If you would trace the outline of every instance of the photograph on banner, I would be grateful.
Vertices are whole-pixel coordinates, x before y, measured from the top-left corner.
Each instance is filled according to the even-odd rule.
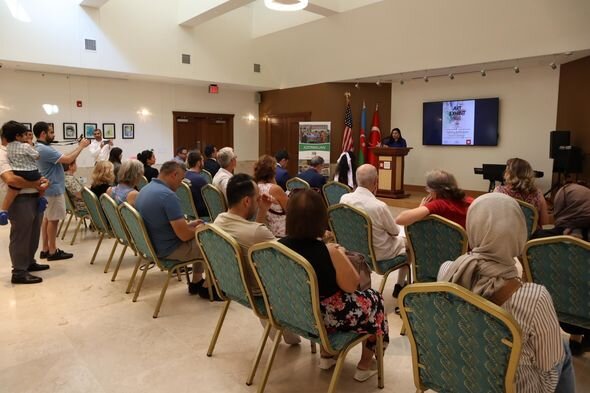
[[[308,169],[310,160],[315,156],[321,156],[324,160],[324,166],[321,172],[322,176],[329,176],[330,150],[331,126],[331,122],[299,122],[299,143],[298,172],[302,172]]]

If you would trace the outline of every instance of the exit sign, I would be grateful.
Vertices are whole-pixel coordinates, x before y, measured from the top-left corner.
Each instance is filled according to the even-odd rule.
[[[210,84],[209,87],[209,93],[212,94],[218,94],[219,90],[219,89],[218,85],[214,84]]]

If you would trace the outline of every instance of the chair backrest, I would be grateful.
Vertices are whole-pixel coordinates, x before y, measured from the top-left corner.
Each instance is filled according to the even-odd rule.
[[[446,261],[453,261],[468,251],[468,242],[467,235],[464,229],[456,223],[437,215],[430,215],[425,218],[410,225],[406,226],[405,231],[408,242],[408,248],[413,258],[412,268],[414,282],[433,282],[437,281],[437,277],[440,266]]]
[[[113,233],[121,244],[127,245],[131,245],[130,241],[130,237],[126,230],[121,217],[117,208],[116,202],[106,193],[103,193],[100,198],[100,202],[103,211],[112,229]]]
[[[410,285],[401,291],[399,303],[404,324],[407,328],[411,347],[415,387],[423,391],[430,389],[441,392],[515,392],[515,376],[520,356],[522,342],[520,329],[517,323],[507,311],[464,288],[452,283],[421,283]]]
[[[309,262],[301,256],[280,243],[274,241],[261,243],[253,246],[249,252],[249,260],[262,292],[271,323],[276,328],[283,327],[303,337],[315,342],[322,341],[324,345],[330,345],[319,305],[319,292],[316,274]]]
[[[332,206],[336,204],[340,203],[340,198],[344,195],[351,192],[351,190],[349,186],[339,182],[334,181],[330,181],[325,184],[322,188],[324,198],[328,207]]]
[[[211,184],[208,184],[202,187],[201,192],[208,211],[211,222],[213,222],[218,215],[223,212],[227,211],[227,206],[225,198],[222,192],[218,188]]]
[[[208,184],[212,184],[212,181],[213,177],[210,172],[204,169],[201,169],[200,175],[206,180]]]
[[[140,190],[146,185],[148,184],[147,178],[144,176],[142,176],[139,181],[137,185],[137,189]]]
[[[111,233],[109,225],[107,220],[102,210],[102,208],[96,195],[91,190],[86,187],[82,188],[82,196],[94,225],[97,230],[102,233],[109,234]]]
[[[126,202],[123,202],[118,208],[120,214],[123,222],[135,246],[136,251],[141,255],[141,257],[147,260],[156,262],[161,269],[162,267],[149,237],[149,236],[142,218],[139,214],[136,209]]]
[[[295,189],[309,189],[310,187],[309,183],[306,181],[298,177],[293,177],[286,182],[286,187],[287,191],[292,191]]]
[[[254,310],[256,314],[260,317],[265,314],[264,308],[260,311],[253,299],[254,298],[246,280],[245,266],[241,258],[240,248],[235,239],[220,228],[212,224],[202,225],[196,233],[196,239],[206,263],[208,264],[212,277],[213,281],[219,290],[218,293],[224,293],[228,298]]]
[[[372,243],[372,225],[370,217],[364,212],[356,208],[346,204],[338,204],[331,206],[328,210],[329,226],[334,235],[336,242],[348,250],[354,251],[362,254],[373,270],[378,271]]]
[[[86,214],[86,212],[82,212],[76,209],[76,206],[73,200],[71,193],[66,189],[64,196],[65,201],[66,205],[66,212],[73,214],[79,217],[80,217]]]
[[[193,220],[199,218],[197,210],[195,205],[190,187],[184,180],[180,185],[176,191],[176,195],[179,197],[182,211],[186,219]]]
[[[518,204],[519,202],[520,207],[524,214],[527,227],[528,238],[530,238],[533,233],[537,230],[539,215],[537,209],[533,205],[518,199],[517,200]]]
[[[570,236],[557,236],[527,241],[524,252],[524,270],[527,280],[545,286],[550,293],[560,321],[590,329],[590,243]]]

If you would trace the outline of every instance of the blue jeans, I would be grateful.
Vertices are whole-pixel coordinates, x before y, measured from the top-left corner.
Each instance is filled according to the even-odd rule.
[[[575,393],[575,381],[574,370],[572,362],[572,357],[568,342],[564,340],[564,345],[565,357],[562,363],[561,368],[561,372],[560,377],[558,383],[556,387],[555,393]]]

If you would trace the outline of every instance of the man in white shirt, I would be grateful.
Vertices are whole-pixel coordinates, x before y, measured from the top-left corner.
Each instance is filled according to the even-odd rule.
[[[399,236],[400,230],[393,217],[387,205],[383,202],[377,199],[374,194],[376,192],[378,184],[378,174],[376,168],[369,164],[364,164],[357,169],[356,174],[358,187],[354,192],[346,194],[342,196],[340,202],[360,209],[366,212],[371,219],[372,225],[373,246],[377,260],[385,260],[392,259],[401,254],[405,254],[405,237]],[[398,282],[394,291],[399,292],[403,286],[402,284],[408,273],[408,268],[406,266],[399,271]]]
[[[217,161],[220,166],[220,168],[215,175],[211,183],[215,186],[226,196],[227,183],[232,176],[234,171],[237,164],[237,156],[234,152],[233,148],[229,147],[224,147],[217,152]]]
[[[109,159],[110,151],[114,143],[110,140],[104,140],[102,137],[102,131],[99,129],[95,129],[93,134],[94,138],[88,148],[90,153],[92,157],[95,162],[100,161],[105,161]]]

